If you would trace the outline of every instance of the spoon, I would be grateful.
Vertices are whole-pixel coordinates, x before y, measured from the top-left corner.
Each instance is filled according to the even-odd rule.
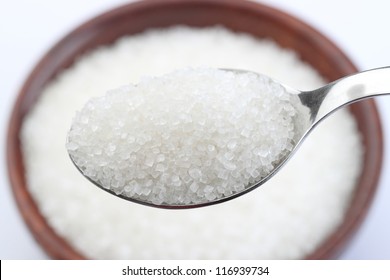
[[[71,155],[70,158],[77,168],[87,179],[100,188],[116,196],[129,201],[153,207],[168,209],[185,209],[194,208],[212,205],[224,202],[240,196],[262,185],[274,176],[294,154],[309,134],[321,121],[341,107],[363,99],[370,98],[380,95],[385,95],[390,93],[390,67],[383,67],[362,72],[345,77],[314,90],[308,91],[300,91],[285,85],[281,84],[289,94],[294,95],[298,101],[295,105],[298,114],[295,126],[295,142],[291,152],[286,154],[275,166],[273,170],[259,181],[247,187],[243,190],[221,198],[206,202],[189,204],[155,204],[116,193],[102,186],[84,174],[74,161]],[[237,73],[245,73],[250,71],[239,70],[235,69],[223,69],[221,70]]]

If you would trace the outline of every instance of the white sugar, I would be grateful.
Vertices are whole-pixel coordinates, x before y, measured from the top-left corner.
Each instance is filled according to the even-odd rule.
[[[250,186],[252,182],[258,181],[270,172],[288,151],[287,145],[294,143],[293,135],[295,110],[293,106],[296,97],[286,92],[283,87],[267,77],[250,73],[232,72],[209,68],[178,70],[160,77],[148,78],[135,85],[131,85],[114,90],[101,97],[91,99],[75,117],[68,138],[67,148],[74,161],[87,177],[98,183],[109,182],[104,188],[113,190],[117,193],[143,201],[152,202],[159,196],[161,203],[179,205],[183,199],[188,203],[202,203],[224,197],[224,193],[235,193],[238,186]],[[145,196],[142,188],[150,179],[155,183],[160,182],[164,187],[164,191],[146,192],[150,195]],[[138,183],[134,186],[140,191],[133,191],[130,184],[134,179]],[[221,193],[217,189],[224,181],[226,190]],[[198,192],[189,192],[190,187],[195,182]],[[158,155],[153,153],[152,148],[157,148],[162,151]],[[142,172],[143,176],[134,177],[131,173],[138,174]],[[232,149],[232,142],[237,145],[238,149]],[[224,177],[217,176],[225,170]],[[185,180],[185,176],[190,176],[191,180]],[[245,166],[247,162],[251,162],[250,167]],[[137,100],[139,106],[133,107]],[[237,116],[233,122],[231,116]],[[136,160],[131,160],[131,156],[135,156]],[[156,177],[154,171],[160,172]],[[236,104],[246,104],[245,107]],[[166,138],[160,137],[164,133]]]
[[[28,186],[41,212],[54,230],[80,252],[90,258],[117,259],[276,259],[301,258],[314,250],[341,222],[360,171],[362,160],[362,148],[355,122],[347,110],[339,112],[321,124],[304,143],[292,160],[265,186],[233,201],[205,208],[182,211],[167,211],[143,206],[121,200],[98,189],[84,178],[71,162],[64,144],[75,111],[80,109],[91,97],[104,95],[104,90],[131,83],[139,83],[141,76],[159,76],[180,68],[205,66],[209,67],[246,69],[265,74],[293,87],[303,89],[310,89],[320,87],[323,82],[315,71],[298,59],[294,53],[282,49],[270,41],[255,39],[247,35],[233,33],[221,28],[195,29],[181,27],[152,31],[122,39],[110,47],[97,50],[83,57],[70,68],[57,77],[45,90],[33,109],[25,120],[21,134]],[[142,148],[131,134],[122,136],[132,145],[132,150],[127,153],[120,151],[119,144],[113,153],[118,153],[130,162],[151,162],[135,154]],[[167,164],[170,146],[163,148],[151,147],[150,156],[156,155],[153,166],[162,170]],[[193,160],[194,167],[188,166],[186,149],[179,164],[186,170],[194,169],[193,175],[199,180],[207,171],[200,160]],[[142,188],[148,187],[143,195],[163,190],[165,185],[161,183],[154,184],[154,176],[163,176],[154,169],[150,180],[146,180]],[[228,183],[227,176],[240,176],[234,171],[220,169],[216,176],[224,183],[216,189],[223,193]],[[194,184],[191,175],[176,174],[195,193],[201,190],[200,183]],[[234,154],[242,147],[238,141],[227,137],[227,149]],[[128,193],[136,185],[139,173],[129,172],[135,181],[128,187]],[[241,114],[249,112],[237,111],[228,119],[234,124]],[[191,121],[199,127],[210,125],[205,119]],[[206,144],[196,148],[204,153],[211,152]],[[92,152],[99,156],[107,151],[98,148]],[[247,162],[245,167],[251,172],[255,172],[251,162]],[[144,101],[137,98],[132,105],[136,108]],[[161,126],[168,125],[169,119],[159,119]],[[267,152],[260,147],[255,153],[260,155]],[[168,139],[171,134],[163,132],[161,139]],[[112,125],[121,130],[121,123],[116,123]],[[99,131],[99,127],[91,126],[91,131]],[[237,105],[247,108],[247,104],[238,103]],[[230,158],[223,153],[221,160]],[[162,201],[156,196],[156,203]]]

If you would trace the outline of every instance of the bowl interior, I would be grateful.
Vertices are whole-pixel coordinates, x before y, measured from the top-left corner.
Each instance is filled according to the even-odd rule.
[[[199,0],[195,1],[165,0],[167,1],[146,1],[126,5],[94,18],[73,31],[58,43],[47,53],[33,70],[20,91],[11,116],[7,138],[7,158],[9,175],[13,191],[21,213],[36,239],[51,257],[57,259],[83,259],[84,257],[53,231],[42,216],[29,193],[24,173],[24,167],[19,138],[19,133],[24,117],[41,93],[44,86],[60,72],[71,65],[80,55],[101,45],[107,45],[122,36],[138,33],[150,28],[158,28],[181,24],[198,27],[222,25],[234,31],[246,32],[258,37],[271,38],[283,47],[292,49],[299,54],[302,59],[312,65],[322,76],[331,81],[357,71],[347,57],[331,42],[312,28],[293,17],[277,10],[262,5],[244,1]],[[381,127],[374,101],[363,101],[350,106],[351,111],[357,120],[359,129],[362,135],[365,149],[364,167],[343,224],[311,254],[306,257],[309,259],[318,259],[334,257],[337,252],[345,243],[361,221],[375,192],[382,160],[382,140]]]

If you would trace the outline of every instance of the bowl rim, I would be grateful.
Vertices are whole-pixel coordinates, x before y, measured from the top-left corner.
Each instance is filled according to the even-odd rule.
[[[37,205],[29,192],[25,175],[17,170],[25,171],[19,134],[24,118],[31,107],[23,106],[25,98],[31,98],[28,93],[33,86],[33,82],[39,72],[61,48],[64,44],[80,34],[105,22],[122,15],[146,10],[155,9],[162,6],[205,5],[217,5],[234,9],[238,9],[266,15],[278,21],[288,21],[292,28],[309,34],[318,41],[318,45],[327,50],[331,50],[336,53],[346,72],[352,73],[358,70],[346,55],[330,40],[311,26],[294,16],[278,9],[257,2],[228,0],[148,0],[128,3],[107,11],[88,20],[71,31],[48,50],[30,72],[19,91],[10,116],[6,138],[6,156],[8,175],[14,198],[25,222],[36,240],[50,257],[56,259],[86,259],[84,255],[79,252],[53,230],[40,212]],[[378,143],[376,151],[377,160],[371,171],[374,177],[364,197],[359,203],[358,212],[349,219],[343,218],[344,222],[329,236],[320,242],[320,246],[311,253],[307,255],[305,259],[321,259],[332,258],[345,246],[347,241],[361,223],[368,210],[378,186],[383,157],[383,135],[378,111],[373,100],[367,100],[367,105],[371,110],[373,120],[378,138]]]

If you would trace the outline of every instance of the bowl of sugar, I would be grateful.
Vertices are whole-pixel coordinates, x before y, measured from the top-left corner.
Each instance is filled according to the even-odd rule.
[[[193,0],[186,1],[165,0],[135,2],[107,12],[92,19],[75,29],[55,45],[39,62],[21,88],[11,116],[7,138],[7,160],[9,177],[16,202],[25,221],[37,241],[51,258],[58,259],[323,259],[336,258],[361,223],[375,193],[382,161],[382,139],[381,124],[374,101],[370,100],[353,104],[321,123],[305,142],[296,154],[274,178],[261,187],[239,198],[214,206],[183,210],[157,209],[124,201],[98,189],[85,179],[72,164],[65,147],[67,133],[75,113],[91,97],[103,95],[107,90],[131,83],[136,83],[145,76],[158,76],[181,68],[204,67],[245,69],[265,74],[281,82],[302,90],[318,88],[325,83],[358,71],[346,55],[328,39],[300,20],[279,10],[249,1]]]

